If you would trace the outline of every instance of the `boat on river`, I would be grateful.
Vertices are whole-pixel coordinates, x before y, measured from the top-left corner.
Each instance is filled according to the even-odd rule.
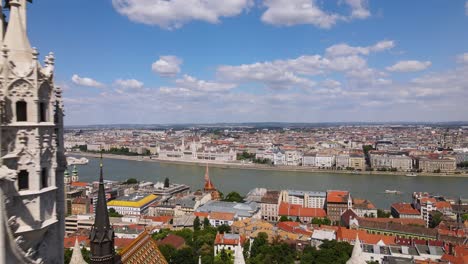
[[[403,192],[396,190],[385,190],[385,193],[388,194],[400,194]]]
[[[89,163],[89,160],[86,158],[85,157],[77,158],[69,156],[68,158],[67,156],[67,161],[68,165],[85,165]]]
[[[409,173],[404,176],[411,177],[415,177],[418,175],[415,173]]]

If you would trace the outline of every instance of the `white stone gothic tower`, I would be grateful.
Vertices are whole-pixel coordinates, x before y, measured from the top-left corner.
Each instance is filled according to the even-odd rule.
[[[63,143],[63,107],[60,88],[54,86],[54,57],[52,53],[45,57],[44,65],[39,64],[37,50],[31,47],[26,30],[26,0],[11,0],[8,27],[4,27],[6,21],[0,21],[0,216],[0,263],[63,263],[64,211],[64,172],[66,165]],[[0,1],[0,14],[2,14],[1,7],[3,1]]]

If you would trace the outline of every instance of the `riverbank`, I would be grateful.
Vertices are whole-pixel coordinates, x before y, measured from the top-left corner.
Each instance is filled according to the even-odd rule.
[[[408,172],[393,172],[371,171],[359,171],[337,170],[320,169],[307,167],[289,166],[275,166],[258,164],[240,163],[234,163],[211,161],[188,161],[160,159],[147,156],[129,156],[110,154],[103,154],[103,158],[148,162],[153,162],[171,164],[194,166],[206,166],[207,163],[211,167],[227,169],[238,169],[253,170],[274,171],[296,172],[315,173],[346,174],[357,175],[382,175],[405,176]],[[468,178],[468,172],[461,172],[461,174],[447,173],[418,173],[418,177],[461,177]],[[72,152],[66,154],[70,156],[74,155],[99,158],[100,154],[96,153],[80,152]]]

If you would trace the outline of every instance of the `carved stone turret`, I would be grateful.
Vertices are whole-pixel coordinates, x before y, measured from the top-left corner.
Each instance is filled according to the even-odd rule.
[[[0,164],[17,174],[12,181],[0,181],[0,186],[5,198],[2,220],[8,224],[8,228],[0,244],[0,263],[63,263],[64,209],[64,180],[63,173],[66,167],[63,143],[63,106],[61,100],[61,91],[55,87],[53,78],[54,66],[54,59],[49,55],[43,67],[38,60],[39,52],[31,46],[26,29],[26,0],[9,0],[10,12],[9,21],[5,24],[4,16],[0,16],[0,45]]]

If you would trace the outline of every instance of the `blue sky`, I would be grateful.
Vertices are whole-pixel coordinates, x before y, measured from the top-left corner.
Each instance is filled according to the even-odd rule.
[[[132,123],[181,123],[280,121],[296,122],[353,121],[439,121],[468,120],[468,107],[465,101],[468,95],[468,2],[464,0],[391,0],[190,0],[87,0],[75,1],[50,0],[34,2],[29,8],[28,19],[30,40],[44,55],[53,50],[56,56],[56,83],[65,89],[66,125]]]

